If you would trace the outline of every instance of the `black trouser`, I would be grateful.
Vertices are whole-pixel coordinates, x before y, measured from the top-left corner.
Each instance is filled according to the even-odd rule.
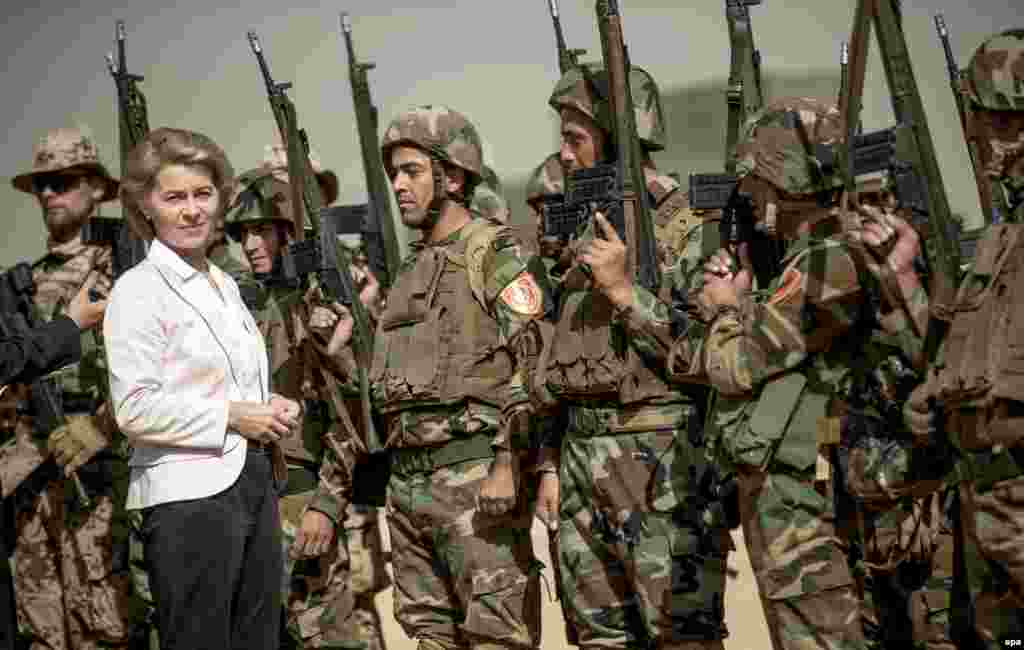
[[[142,531],[147,568],[157,612],[157,624],[162,650],[276,650],[279,646],[283,557],[276,489],[268,453],[250,446],[242,473],[232,486],[219,494],[200,499],[158,505],[144,510]]]

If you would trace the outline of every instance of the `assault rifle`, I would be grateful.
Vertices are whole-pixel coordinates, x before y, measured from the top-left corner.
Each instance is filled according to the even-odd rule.
[[[118,101],[119,130],[121,174],[124,175],[129,154],[149,132],[147,102],[137,83],[144,80],[143,76],[129,73],[127,69],[125,43],[125,21],[117,20],[116,33],[117,61],[111,53],[106,55],[108,68],[116,84]],[[133,234],[124,219],[93,217],[83,227],[81,233],[82,242],[89,245],[110,245],[112,249],[112,274],[115,279],[144,259],[147,252],[146,242]]]
[[[1001,191],[993,186],[993,182],[984,173],[979,156],[978,144],[970,124],[971,114],[965,94],[963,74],[957,64],[949,40],[948,30],[942,14],[938,13],[934,18],[937,30],[945,55],[951,90],[956,104],[962,130],[970,157],[979,195],[980,202],[988,223],[1001,223],[1004,215],[1009,213]]]
[[[587,52],[585,49],[569,49],[566,44],[560,20],[559,11],[557,0],[549,0],[549,8],[555,34],[558,56],[560,73],[564,75],[569,70],[575,67],[579,66],[579,57]]]
[[[611,223],[616,224],[627,247],[627,271],[644,287],[655,291],[660,285],[660,270],[658,265],[651,210],[642,168],[643,154],[637,133],[635,112],[630,85],[631,66],[623,36],[621,16],[617,0],[597,0],[595,11],[602,47],[602,56],[608,79],[608,99],[612,115],[612,140],[615,144],[617,159],[591,169],[574,172],[566,178],[566,205],[575,206],[586,200],[588,213],[601,207]]]
[[[341,13],[340,22],[348,58],[349,76],[367,190],[368,200],[363,234],[370,266],[383,287],[390,287],[401,260],[394,219],[391,207],[391,188],[385,174],[379,146],[379,113],[371,98],[367,71],[376,68],[374,63],[360,62],[355,54],[350,17],[347,13]]]
[[[959,228],[950,210],[923,106],[910,62],[897,0],[857,0],[850,45],[849,83],[839,101],[849,143],[855,142],[854,133],[860,117],[868,47],[872,25],[876,31],[895,116],[895,146],[902,169],[896,169],[897,201],[910,212],[912,221],[922,234],[925,244],[925,256],[932,287],[931,298],[944,303],[951,298],[959,273]],[[854,147],[846,147],[841,168],[848,193],[856,197],[853,158]],[[942,324],[932,318],[925,344],[927,358],[933,358],[942,335]],[[916,178],[916,192],[899,190],[900,172]]]
[[[340,302],[349,309],[354,319],[353,337],[365,439],[368,451],[379,460],[383,448],[374,424],[367,369],[372,360],[372,338],[367,311],[360,300],[351,276],[348,259],[338,259],[337,219],[321,220],[322,196],[316,183],[309,158],[309,144],[305,131],[299,128],[295,107],[286,92],[293,84],[274,82],[257,35],[250,31],[248,38],[259,65],[266,87],[271,108],[282,139],[288,151],[288,173],[295,212],[295,241],[286,248],[282,257],[282,271],[286,279],[318,284],[327,300]],[[368,473],[363,480],[355,480],[355,487],[383,494],[382,486],[378,482],[373,489],[366,484],[368,480],[387,481],[387,472]],[[305,224],[308,220],[310,233],[306,239]]]
[[[754,44],[749,7],[761,4],[762,0],[725,0],[725,11],[731,45],[730,72],[726,97],[728,115],[725,157],[725,168],[728,173],[736,171],[732,153],[737,143],[741,126],[750,115],[760,109],[764,104],[761,71],[761,56]]]

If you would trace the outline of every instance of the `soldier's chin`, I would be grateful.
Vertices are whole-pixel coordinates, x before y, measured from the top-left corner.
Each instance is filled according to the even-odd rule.
[[[400,217],[403,224],[408,227],[413,228],[419,228],[424,226],[427,221],[427,211],[417,208],[404,211],[400,211]]]

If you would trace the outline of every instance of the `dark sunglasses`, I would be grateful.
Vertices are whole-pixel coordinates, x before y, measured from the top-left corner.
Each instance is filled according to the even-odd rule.
[[[43,193],[48,187],[56,194],[62,194],[77,187],[82,179],[86,177],[86,174],[77,174],[61,172],[54,173],[46,173],[33,176],[31,181],[33,192],[37,194]]]

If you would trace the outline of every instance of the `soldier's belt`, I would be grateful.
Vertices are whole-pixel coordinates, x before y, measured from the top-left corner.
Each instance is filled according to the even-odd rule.
[[[575,437],[589,437],[669,429],[686,428],[691,418],[696,416],[696,408],[690,404],[670,404],[666,405],[646,405],[621,407],[571,406],[568,413],[569,435]]]
[[[287,482],[284,492],[281,496],[287,496],[304,492],[315,490],[319,481],[318,473],[309,467],[289,465],[288,469]]]
[[[400,448],[392,450],[391,471],[398,475],[407,476],[417,473],[428,473],[445,466],[465,461],[493,457],[494,452],[491,446],[492,434],[479,434],[471,437],[456,439],[437,447],[415,448]]]

